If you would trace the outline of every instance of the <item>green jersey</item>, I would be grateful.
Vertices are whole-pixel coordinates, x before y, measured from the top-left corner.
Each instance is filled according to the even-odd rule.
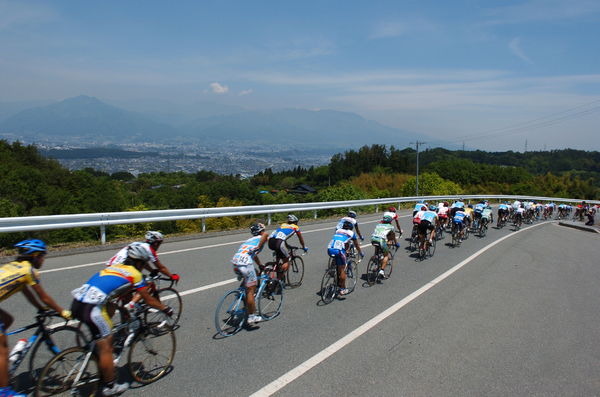
[[[393,232],[394,228],[391,224],[387,223],[381,223],[377,224],[374,231],[372,235],[372,238],[381,238],[386,239],[389,232]]]

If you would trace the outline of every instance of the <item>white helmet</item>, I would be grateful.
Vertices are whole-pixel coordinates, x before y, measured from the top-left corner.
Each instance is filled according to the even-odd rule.
[[[164,238],[163,234],[157,231],[150,231],[146,232],[145,237],[147,243],[151,244],[155,242],[161,242],[165,239]]]
[[[138,260],[146,262],[150,259],[150,255],[147,248],[142,243],[138,242],[134,242],[127,247],[127,257],[134,260]]]

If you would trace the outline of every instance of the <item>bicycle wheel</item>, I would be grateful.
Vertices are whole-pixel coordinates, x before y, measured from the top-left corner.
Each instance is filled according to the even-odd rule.
[[[384,270],[385,277],[389,279],[392,273],[393,268],[393,264],[391,260],[388,260],[388,262],[386,267]]]
[[[147,328],[140,332],[131,345],[128,354],[128,361],[127,366],[132,377],[139,383],[146,384],[153,382],[165,375],[170,368],[174,358],[176,350],[176,341],[174,332],[169,329],[160,329],[155,327]]]
[[[487,230],[487,224],[483,222],[480,228],[480,233],[479,233],[482,238],[486,236]]]
[[[348,260],[346,272],[346,287],[349,293],[353,292],[356,286],[359,272],[358,267],[358,263],[353,260]]]
[[[427,254],[429,257],[433,257],[435,253],[436,247],[436,241],[437,240],[433,239],[432,243],[428,245]]]
[[[87,364],[84,369],[82,367],[89,353],[84,347],[73,347],[65,350],[50,360],[46,365],[41,372],[34,395],[37,397],[46,396],[95,396],[100,382],[98,360],[95,354],[91,354]],[[74,383],[77,378],[79,378],[76,384]]]
[[[163,303],[168,305],[174,309],[174,313],[169,322],[169,324],[173,325],[177,324],[181,316],[183,305],[182,299],[178,292],[173,287],[169,287],[156,290],[152,295]],[[144,312],[144,319],[147,324],[159,324],[165,321],[165,315],[159,310],[152,308],[150,308]]]
[[[46,330],[47,334],[42,334],[38,339],[32,348],[29,363],[29,373],[33,385],[46,364],[55,356],[70,347],[83,347],[88,341],[82,331],[76,327],[64,325],[55,328]]]
[[[238,332],[244,325],[247,319],[247,312],[241,291],[237,289],[228,292],[220,301],[217,306],[215,313],[215,326],[218,333],[223,336],[231,336]]]
[[[269,320],[280,314],[281,307],[283,302],[284,283],[281,280],[271,279],[266,282],[266,284],[260,293],[256,298],[258,311],[264,320]]]
[[[323,303],[328,304],[332,302],[336,298],[338,288],[337,283],[336,270],[335,265],[333,267],[329,267],[324,274],[321,283],[321,287],[320,291],[321,295],[321,299]]]
[[[368,285],[372,285],[377,281],[379,268],[379,258],[377,255],[373,255],[370,259],[367,265],[366,272],[366,281]]]
[[[293,256],[290,261],[286,275],[286,282],[289,287],[294,288],[299,287],[302,283],[303,278],[304,274],[304,263],[302,258],[298,256]]]
[[[419,242],[419,246],[418,257],[421,261],[425,259],[426,255],[425,243],[421,242]],[[387,267],[386,268],[387,270]]]

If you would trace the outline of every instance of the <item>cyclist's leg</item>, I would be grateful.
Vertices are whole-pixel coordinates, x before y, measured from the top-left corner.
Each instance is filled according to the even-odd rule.
[[[257,277],[255,269],[253,264],[248,265],[240,266],[234,266],[234,273],[240,275],[243,279],[243,285],[246,289],[245,300],[246,307],[249,315],[256,314],[256,310],[255,295],[257,283]]]
[[[335,258],[337,267],[338,283],[338,287],[341,289],[345,289],[346,283],[346,271],[345,271],[347,259],[343,252],[340,252]]]

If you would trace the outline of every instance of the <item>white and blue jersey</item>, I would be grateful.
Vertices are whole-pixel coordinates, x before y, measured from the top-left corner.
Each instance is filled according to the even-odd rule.
[[[474,206],[474,212],[481,213],[482,213],[485,207],[485,205],[481,203],[479,203]]]
[[[456,202],[452,204],[451,208],[464,208],[465,206],[464,202],[458,201],[456,201]]]
[[[253,264],[253,256],[257,253],[250,254],[250,252],[255,250],[259,244],[261,237],[260,235],[252,237],[247,240],[241,245],[231,261],[234,265],[239,266],[247,266]]]
[[[351,240],[356,241],[357,238],[355,233],[352,231],[344,229],[337,229],[332,239],[328,245],[328,255],[332,256],[336,256],[341,254],[344,255],[346,254],[346,244]]]
[[[498,210],[509,211],[509,206],[505,204],[499,204],[498,209]]]
[[[462,224],[467,216],[467,215],[464,211],[460,211],[460,210],[456,212],[454,217],[453,220],[454,223]]]
[[[351,222],[355,229],[358,223],[356,219],[348,216],[340,219],[336,227],[336,231],[342,229],[343,229],[343,224],[346,222]]]
[[[428,221],[432,224],[434,224],[437,218],[437,214],[433,211],[428,211],[430,210],[423,212],[422,216],[421,217],[421,221]]]

